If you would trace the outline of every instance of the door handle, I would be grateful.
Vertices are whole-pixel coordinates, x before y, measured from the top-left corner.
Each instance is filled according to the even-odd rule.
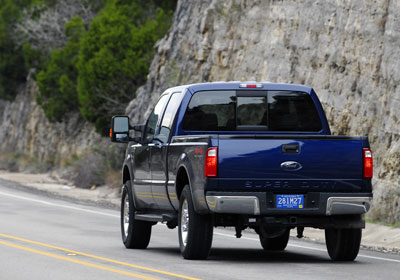
[[[298,154],[300,151],[300,145],[298,144],[284,144],[281,149],[282,151],[282,153],[289,154]]]

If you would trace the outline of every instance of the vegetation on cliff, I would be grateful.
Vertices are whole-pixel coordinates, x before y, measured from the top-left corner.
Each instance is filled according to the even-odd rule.
[[[62,49],[56,49],[51,52],[50,60],[44,68],[37,76],[37,80],[40,91],[37,97],[37,101],[42,107],[48,119],[52,121],[61,121],[67,112],[77,110],[78,106],[77,89],[76,83],[78,74],[76,66],[79,58],[80,40],[85,30],[83,21],[78,15],[67,23],[66,30],[68,41]]]
[[[25,80],[27,72],[24,63],[24,59],[22,47],[18,47],[12,38],[12,24],[19,19],[20,11],[22,8],[30,5],[32,1],[28,0],[24,1],[4,0],[0,0],[0,98],[5,99],[11,99],[16,93],[17,86]]]
[[[145,82],[149,67],[154,55],[153,45],[166,33],[171,21],[173,9],[173,5],[168,6],[166,1],[111,1],[91,23],[89,30],[82,37],[79,55],[78,70],[78,94],[80,111],[87,120],[95,124],[96,129],[103,134],[107,133],[112,113],[124,113],[127,103],[134,98],[136,89]]]
[[[149,67],[154,54],[154,44],[168,31],[177,0],[147,0],[87,0],[83,1],[73,0],[64,1],[54,0],[0,0],[0,99],[11,99],[15,96],[17,87],[25,81],[29,69],[36,68],[36,78],[40,90],[36,100],[42,107],[50,121],[61,121],[71,112],[80,112],[83,117],[94,125],[99,133],[106,135],[111,114],[124,113],[125,106],[135,95],[136,89],[145,82]]]

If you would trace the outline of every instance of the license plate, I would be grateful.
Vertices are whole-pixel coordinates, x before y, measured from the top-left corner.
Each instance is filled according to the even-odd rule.
[[[279,209],[300,209],[304,208],[304,195],[277,195],[276,198],[276,207]]]

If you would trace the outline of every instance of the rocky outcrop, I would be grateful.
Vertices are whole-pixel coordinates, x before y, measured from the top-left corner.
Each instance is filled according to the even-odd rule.
[[[91,126],[80,117],[78,113],[72,113],[66,117],[64,122],[59,122],[53,123],[49,122],[40,106],[35,101],[35,94],[38,90],[36,83],[28,77],[27,83],[13,102],[0,101],[0,154],[13,157],[24,157],[26,162],[24,166],[27,171],[47,171],[49,168],[67,166],[72,160],[77,159],[95,147],[106,145],[106,140],[99,136]]]
[[[383,219],[391,222],[400,221],[400,47],[400,1],[381,0],[351,1],[332,0],[326,1],[290,1],[228,0],[224,1],[212,0],[197,1],[191,0],[180,0],[178,4],[171,30],[156,46],[156,55],[152,63],[147,84],[138,90],[136,98],[129,104],[127,111],[136,123],[142,122],[149,112],[149,105],[153,105],[164,89],[175,85],[209,81],[252,80],[306,84],[314,87],[324,106],[334,134],[355,135],[368,135],[373,149],[375,158],[374,205],[369,217]]]

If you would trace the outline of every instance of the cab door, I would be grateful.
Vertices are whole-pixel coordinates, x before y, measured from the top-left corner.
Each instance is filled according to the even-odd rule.
[[[150,115],[146,123],[143,133],[141,143],[132,147],[132,151],[133,155],[132,159],[134,164],[134,172],[133,189],[135,194],[137,206],[140,209],[156,209],[158,208],[153,198],[151,189],[152,181],[150,161],[151,155],[151,148],[157,126],[158,126],[168,98],[168,95],[162,95]]]
[[[177,110],[180,104],[182,97],[181,92],[176,92],[171,95],[161,122],[159,128],[157,128],[156,133],[151,144],[149,144],[151,158],[150,163],[151,169],[152,189],[153,199],[160,209],[165,210],[173,210],[169,195],[173,195],[172,199],[176,199],[176,194],[168,194],[167,188],[169,184],[174,184],[174,182],[169,182],[168,177],[167,155],[171,130]]]

